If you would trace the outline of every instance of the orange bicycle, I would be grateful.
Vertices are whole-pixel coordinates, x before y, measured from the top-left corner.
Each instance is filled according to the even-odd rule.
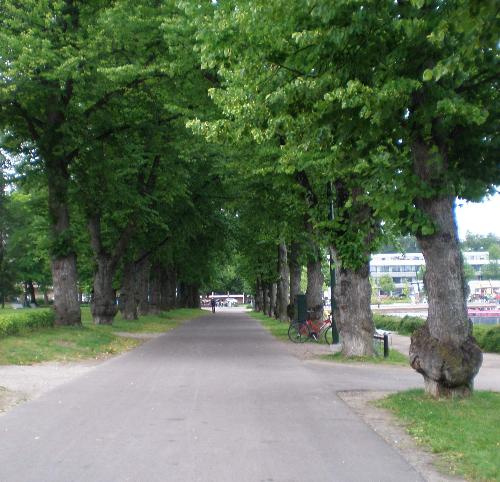
[[[319,321],[307,320],[304,322],[292,321],[288,330],[288,336],[291,341],[295,343],[303,343],[308,340],[312,341],[319,342],[323,339],[329,345],[333,344],[333,333],[331,317],[329,315],[325,320]]]

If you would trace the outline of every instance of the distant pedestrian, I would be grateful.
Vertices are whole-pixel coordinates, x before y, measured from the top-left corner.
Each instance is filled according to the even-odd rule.
[[[211,300],[212,313],[215,313],[216,301],[213,297]]]

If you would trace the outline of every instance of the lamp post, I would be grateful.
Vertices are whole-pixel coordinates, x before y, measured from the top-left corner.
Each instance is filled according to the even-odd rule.
[[[334,295],[335,281],[335,268],[333,260],[333,250],[331,246],[329,246],[329,257],[330,279],[330,286],[331,313],[332,327],[332,334],[333,344],[339,343],[339,334],[336,325],[334,317],[335,299]],[[334,213],[333,190],[333,184],[331,180],[327,184],[327,197],[329,201],[329,215],[328,217],[330,221],[334,221]]]

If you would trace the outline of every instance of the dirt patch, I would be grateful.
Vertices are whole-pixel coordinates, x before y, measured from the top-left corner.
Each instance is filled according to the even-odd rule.
[[[0,386],[0,415],[16,405],[21,402],[26,400],[26,394],[20,392],[10,391],[5,388]]]
[[[0,365],[0,415],[17,404],[29,400],[34,399],[46,392],[91,370],[104,361],[104,359],[80,361],[78,362],[65,363],[57,362],[50,362],[27,366],[9,365]]]
[[[383,398],[393,392],[381,391],[345,391],[336,394],[346,403],[377,433],[388,443],[392,446],[429,482],[452,482],[465,481],[465,479],[445,474],[438,472],[438,467],[443,464],[440,458],[418,446],[411,436],[407,433],[402,423],[388,411],[374,406],[372,402]]]

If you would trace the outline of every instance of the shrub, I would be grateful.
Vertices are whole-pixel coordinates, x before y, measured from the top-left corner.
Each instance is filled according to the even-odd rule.
[[[414,331],[425,323],[425,320],[421,318],[412,316],[406,316],[402,318],[395,316],[374,314],[373,316],[375,325],[377,328],[389,331],[397,332],[404,335],[411,335]]]
[[[52,310],[46,309],[35,309],[31,310],[24,310],[17,312],[5,314],[0,314],[0,338],[9,335],[14,335],[27,330],[34,330],[46,327],[52,327],[54,324],[54,314]]]
[[[373,317],[375,326],[379,329],[395,332],[404,335],[411,335],[414,331],[425,323],[424,319],[418,317],[406,316],[402,318],[395,316],[374,314]],[[473,330],[473,334],[479,346],[483,351],[493,353],[500,353],[500,325],[474,325]]]
[[[483,351],[487,352],[496,353],[500,353],[500,325],[474,325],[473,330],[473,334],[478,344]]]

